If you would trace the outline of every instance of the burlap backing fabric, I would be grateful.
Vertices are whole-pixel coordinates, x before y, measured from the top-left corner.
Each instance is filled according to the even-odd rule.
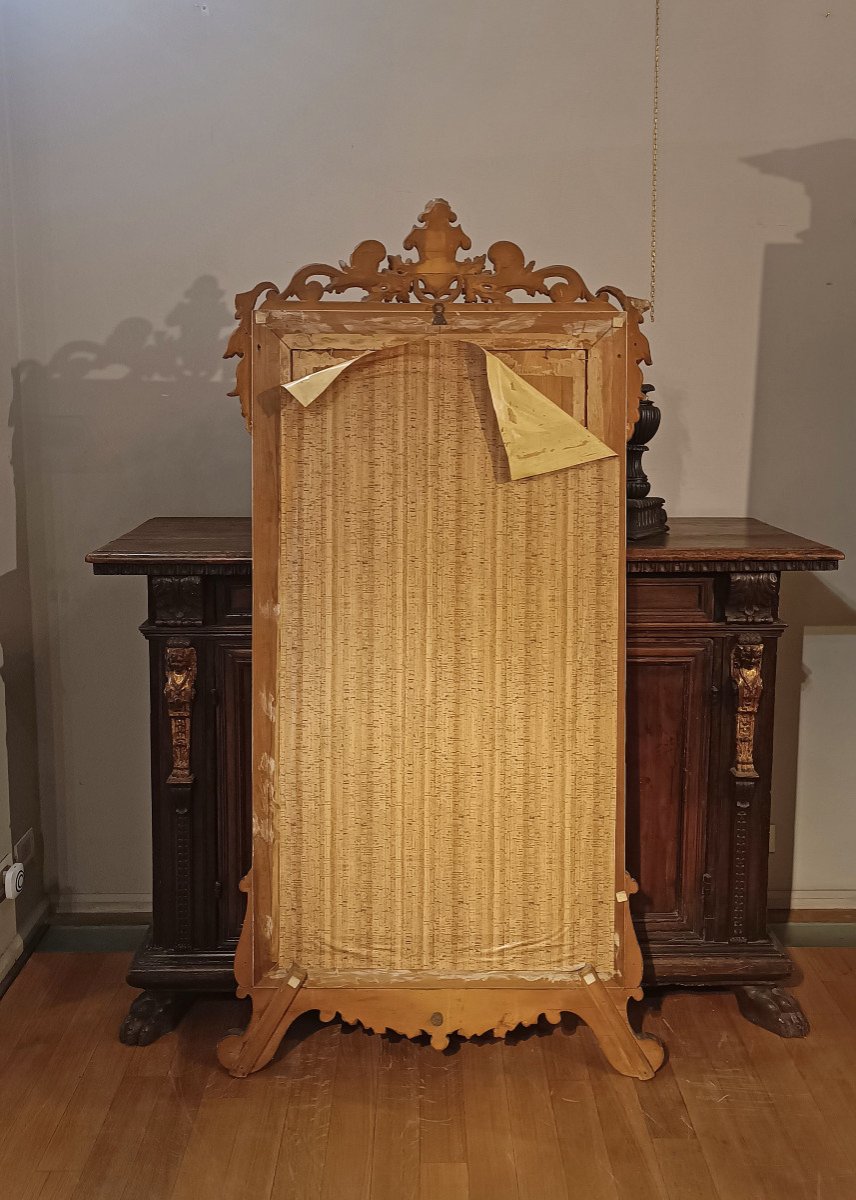
[[[298,961],[311,971],[429,972],[450,975],[490,972],[552,973],[589,961],[605,976],[614,973],[615,833],[617,794],[620,629],[620,464],[615,457],[512,482],[486,384],[484,355],[471,345],[420,342],[356,364],[309,407],[284,399],[282,437],[280,640],[278,659],[279,763],[277,790],[281,961]]]

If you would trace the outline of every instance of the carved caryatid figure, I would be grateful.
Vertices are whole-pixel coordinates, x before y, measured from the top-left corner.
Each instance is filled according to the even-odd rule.
[[[732,772],[739,778],[757,779],[757,774],[754,765],[754,742],[756,718],[763,688],[762,668],[763,644],[757,641],[740,641],[734,647],[731,658],[731,674],[737,695],[735,764]]]
[[[195,696],[195,685],[197,666],[195,649],[187,644],[170,644],[166,650],[166,678],[164,691],[171,728],[173,767],[168,780],[169,784],[192,784],[194,777],[190,770],[191,707]]]

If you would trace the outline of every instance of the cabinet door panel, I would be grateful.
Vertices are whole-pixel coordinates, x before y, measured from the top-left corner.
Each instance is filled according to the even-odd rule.
[[[708,639],[668,639],[631,640],[628,648],[627,741],[627,867],[639,884],[640,891],[634,899],[634,913],[651,930],[701,933],[708,735],[707,699],[711,688],[712,642]]]

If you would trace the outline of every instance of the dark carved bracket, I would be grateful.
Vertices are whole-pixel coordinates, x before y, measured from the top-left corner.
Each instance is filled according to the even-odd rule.
[[[766,571],[757,573],[733,572],[729,578],[729,587],[725,610],[726,622],[734,624],[772,623],[778,618],[779,576],[777,572]]]
[[[203,622],[203,604],[202,581],[199,575],[161,575],[150,578],[152,602],[152,615],[154,624],[161,626],[201,626]]]

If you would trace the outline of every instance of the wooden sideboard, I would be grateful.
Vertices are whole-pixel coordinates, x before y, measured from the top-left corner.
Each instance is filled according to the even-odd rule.
[[[784,1036],[804,1036],[809,1027],[795,999],[780,985],[791,972],[791,962],[767,929],[766,903],[776,647],[784,627],[778,616],[779,578],[782,571],[836,569],[841,553],[749,518],[672,518],[671,531],[628,546],[627,864],[640,886],[633,915],[644,953],[647,985],[733,985],[745,1016]],[[87,556],[97,574],[141,574],[148,578],[148,617],[141,628],[150,645],[153,837],[153,924],[132,964],[127,982],[145,990],[133,1003],[120,1033],[124,1041],[146,1044],[171,1027],[194,992],[233,989],[232,962],[244,905],[237,883],[250,866],[251,559],[249,518],[166,518],[151,520]]]

